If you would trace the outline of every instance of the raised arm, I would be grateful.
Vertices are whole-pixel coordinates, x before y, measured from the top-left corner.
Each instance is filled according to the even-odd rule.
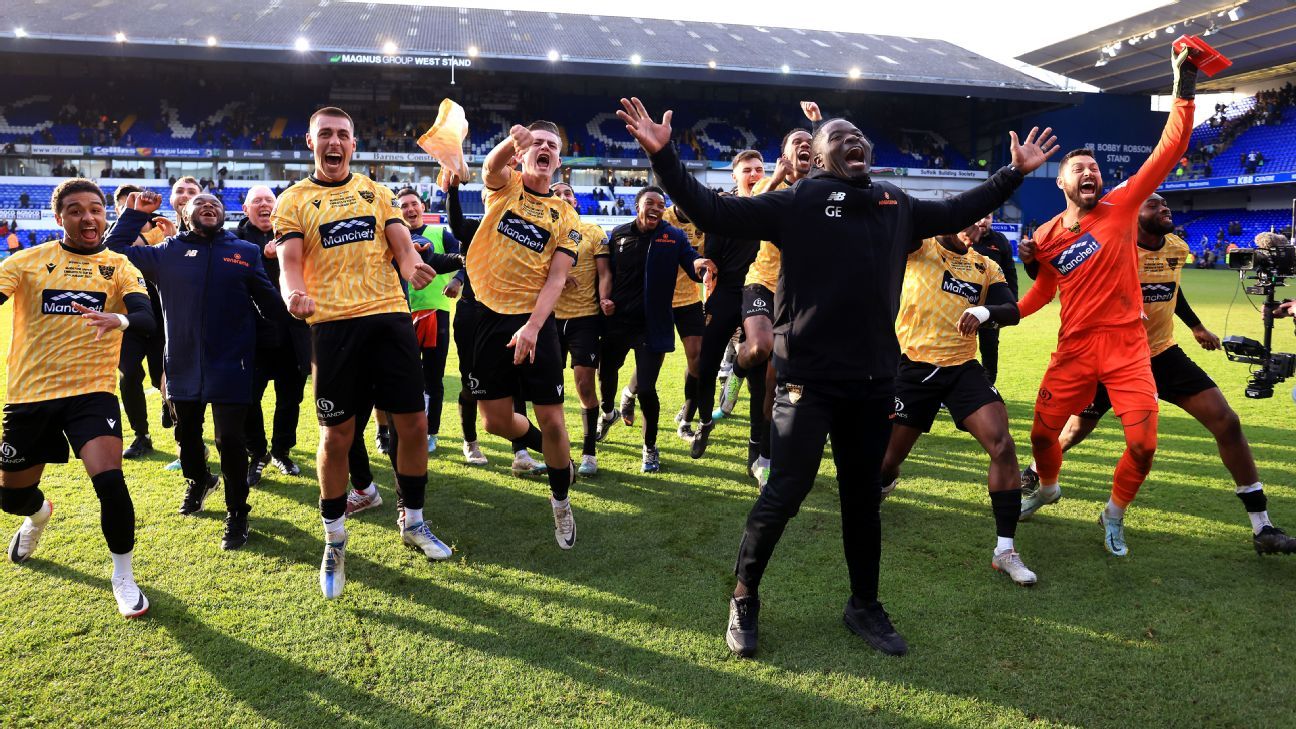
[[[128,206],[108,234],[104,242],[109,249],[126,256],[141,272],[147,278],[156,280],[160,259],[167,249],[165,243],[155,246],[138,246],[134,245],[143,227],[153,219],[153,210],[146,209],[149,203],[140,201],[140,193],[131,193],[128,197]],[[158,197],[155,193],[145,193]]]
[[[514,160],[524,153],[533,143],[532,134],[525,126],[515,125],[510,130],[509,135],[493,148],[485,158],[482,171],[484,184],[488,189],[497,190],[508,184],[513,172]]]
[[[779,240],[779,226],[785,211],[792,201],[792,191],[784,190],[749,198],[719,195],[700,183],[687,172],[670,140],[672,111],[666,111],[660,123],[654,122],[639,99],[620,99],[623,109],[616,112],[626,125],[627,130],[651,157],[653,168],[667,193],[698,227],[706,232],[748,239]]]
[[[1178,55],[1172,54],[1172,68],[1174,76],[1173,91],[1175,97],[1169,117],[1156,147],[1137,172],[1124,183],[1126,190],[1122,199],[1133,205],[1140,205],[1163,183],[1187,150],[1192,131],[1195,106],[1195,87],[1197,68],[1189,58],[1190,49],[1186,47]]]

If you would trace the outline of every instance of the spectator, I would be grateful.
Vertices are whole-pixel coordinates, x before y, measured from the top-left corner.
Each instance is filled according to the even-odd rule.
[[[19,208],[25,208],[29,207],[30,199],[28,193],[24,192],[19,195]]]

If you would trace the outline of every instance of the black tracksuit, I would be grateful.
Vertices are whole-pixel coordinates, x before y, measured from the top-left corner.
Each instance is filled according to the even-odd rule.
[[[827,435],[832,437],[840,495],[844,547],[854,596],[865,603],[877,600],[880,537],[878,472],[889,438],[894,401],[893,383],[901,354],[894,329],[908,253],[925,237],[961,230],[1002,205],[1024,179],[1014,168],[1002,169],[980,186],[944,201],[914,200],[890,182],[840,179],[818,171],[790,188],[747,198],[718,196],[699,183],[685,169],[671,145],[652,156],[652,164],[669,196],[706,232],[740,238],[769,240],[782,251],[782,266],[775,301],[775,365],[779,382],[773,412],[771,477],[749,515],[736,566],[737,578],[754,593],[778,539],[814,483]]]
[[[1001,233],[992,230],[987,232],[973,248],[976,252],[980,253],[998,264],[1002,270],[1007,284],[1011,290],[1015,301],[1019,297],[1016,267],[1010,241]],[[1000,331],[999,326],[988,323],[978,330],[980,359],[992,385],[996,381]]]
[[[247,412],[245,428],[249,456],[257,460],[268,453],[287,454],[296,445],[297,431],[305,384],[311,369],[311,348],[309,325],[283,311],[260,318],[257,323],[257,347],[253,386],[253,401]],[[262,231],[245,218],[236,229],[237,236],[262,248],[262,262],[272,283],[278,288],[280,284],[280,267],[277,258],[264,257],[264,245],[274,238],[273,231]],[[261,403],[270,381],[275,383],[275,401],[271,440],[267,443]]]

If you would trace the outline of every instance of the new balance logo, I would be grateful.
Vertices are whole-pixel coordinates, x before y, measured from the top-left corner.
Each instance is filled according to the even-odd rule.
[[[81,315],[72,305],[79,304],[90,309],[101,312],[105,310],[107,299],[107,294],[103,292],[94,292],[70,290],[46,289],[42,291],[42,313],[58,315]]]
[[[1095,239],[1091,233],[1086,233],[1060,253],[1052,260],[1051,265],[1062,275],[1068,275],[1098,252],[1101,248],[1101,244]]]
[[[185,252],[184,257],[197,257],[197,253],[198,253],[196,249],[192,249]]]
[[[326,249],[356,242],[369,241],[375,240],[376,230],[376,220],[374,216],[363,216],[322,224],[320,230],[321,246]]]
[[[1169,302],[1175,300],[1177,288],[1175,282],[1169,282],[1165,283],[1141,283],[1143,303],[1158,303]]]
[[[840,202],[845,200],[846,194],[844,191],[834,191],[829,194],[827,200],[831,202]]]

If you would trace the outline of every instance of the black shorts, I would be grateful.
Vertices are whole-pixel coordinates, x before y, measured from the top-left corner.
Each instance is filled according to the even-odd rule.
[[[602,316],[596,314],[588,316],[556,321],[563,362],[570,353],[571,368],[580,367],[598,368],[599,364],[600,338],[603,326]]]
[[[673,308],[674,324],[681,339],[688,337],[701,337],[705,331],[704,305],[700,301],[687,305]]]
[[[895,422],[928,433],[942,404],[946,406],[956,426],[963,431],[963,421],[986,404],[1003,401],[997,389],[991,384],[983,367],[978,361],[972,360],[956,366],[942,367],[914,361],[902,355],[895,384]]]
[[[21,471],[39,464],[68,462],[68,444],[77,457],[85,444],[98,437],[107,436],[122,439],[121,415],[118,400],[114,394],[97,392],[38,402],[6,404],[3,409],[3,437],[0,441],[0,471]]]
[[[359,414],[359,410],[371,406],[391,413],[402,414],[420,412],[424,410],[424,382],[419,347],[410,314],[386,313],[318,323],[311,326],[315,404],[318,422],[325,426],[337,425]]]
[[[563,357],[555,318],[551,315],[540,329],[537,338],[534,361],[527,361],[520,365],[513,364],[514,349],[507,346],[515,333],[527,323],[530,314],[498,314],[482,304],[477,313],[478,317],[473,350],[473,367],[466,380],[473,398],[477,400],[493,400],[512,397],[517,393],[536,405],[553,405],[563,403]]]
[[[1218,386],[1177,344],[1151,358],[1150,362],[1159,399],[1173,403]],[[1101,419],[1112,407],[1106,388],[1100,383],[1095,394],[1094,401],[1079,414],[1082,418],[1095,420]]]
[[[774,318],[773,310],[774,300],[773,292],[761,284],[753,284],[742,287],[742,319],[745,320],[753,316],[764,316],[772,322]]]

